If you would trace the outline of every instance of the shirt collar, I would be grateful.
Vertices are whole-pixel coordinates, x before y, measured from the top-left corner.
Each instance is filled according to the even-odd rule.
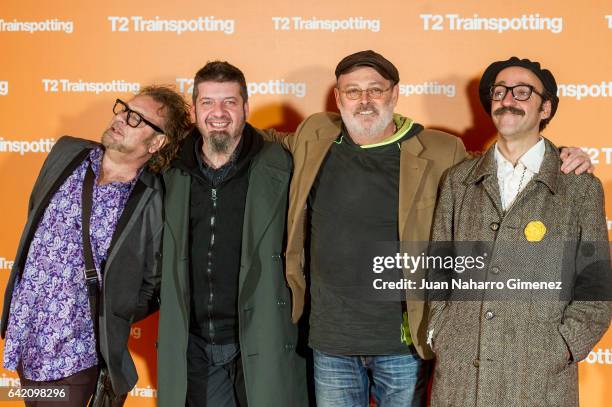
[[[546,149],[544,139],[540,137],[539,141],[520,157],[518,161],[529,171],[535,174],[539,172],[544,156]],[[495,157],[499,167],[509,165],[513,167],[512,163],[506,159],[499,150],[497,142],[495,145]]]

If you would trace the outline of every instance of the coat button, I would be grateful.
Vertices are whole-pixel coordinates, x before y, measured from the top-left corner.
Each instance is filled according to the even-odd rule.
[[[285,350],[290,351],[294,349],[294,345],[290,344],[286,344],[285,346]]]
[[[490,229],[494,231],[497,231],[499,229],[500,225],[498,222],[492,222],[490,225]]]
[[[281,259],[281,255],[279,254],[274,254],[273,256],[272,254],[272,259],[276,261],[280,261]]]
[[[499,274],[500,270],[498,267],[492,267],[490,270],[492,274],[496,275]]]
[[[473,362],[473,366],[478,368],[480,366],[480,362],[479,359],[475,359]]]
[[[486,311],[485,316],[486,319],[489,320],[490,320],[494,318],[494,313],[491,311]]]

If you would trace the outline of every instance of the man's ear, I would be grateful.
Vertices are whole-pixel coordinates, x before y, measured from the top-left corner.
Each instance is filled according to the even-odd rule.
[[[546,100],[542,105],[540,111],[541,109],[541,120],[544,120],[549,118],[551,114],[552,107],[552,103],[550,100]]]
[[[243,107],[244,111],[245,121],[247,121],[249,116],[250,110],[248,101],[246,102],[244,102]]]
[[[340,97],[340,92],[338,88],[336,87],[333,88],[334,92],[334,98],[336,103],[336,107],[339,109],[342,107]]]
[[[167,136],[164,134],[160,134],[158,133],[153,136],[151,142],[149,143],[148,150],[149,154],[153,154],[160,150],[165,145],[167,140]]]
[[[196,116],[195,101],[194,104],[190,105],[190,106],[189,110],[190,114],[191,123],[195,123],[196,119]]]
[[[391,89],[392,95],[392,99],[393,107],[395,108],[397,104],[399,97],[399,84],[394,84],[392,90]]]

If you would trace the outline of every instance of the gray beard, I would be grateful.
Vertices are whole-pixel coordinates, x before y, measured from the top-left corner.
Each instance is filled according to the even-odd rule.
[[[106,137],[106,131],[104,132],[101,139],[101,143],[107,151],[108,150],[114,150],[122,153],[126,153],[130,151],[122,144],[113,140],[111,136]]]
[[[391,110],[379,111],[379,117],[372,123],[370,127],[364,127],[354,115],[350,112],[340,109],[342,120],[348,131],[349,135],[351,135],[363,138],[371,138],[378,135],[384,131],[385,129],[393,119],[393,113]]]

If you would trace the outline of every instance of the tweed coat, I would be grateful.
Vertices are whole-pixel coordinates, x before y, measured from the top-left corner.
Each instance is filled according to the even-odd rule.
[[[595,301],[542,300],[531,297],[513,301],[494,301],[489,293],[483,293],[481,301],[437,301],[431,305],[429,324],[436,360],[431,406],[556,406],[578,406],[577,362],[585,358],[607,329],[612,311],[609,302]],[[602,242],[607,248],[607,232],[601,181],[589,174],[561,174],[558,149],[546,139],[546,152],[540,170],[518,195],[505,214],[502,209],[497,178],[497,166],[493,147],[481,158],[468,160],[452,168],[443,182],[434,220],[432,239],[439,241],[481,241],[494,242],[486,273],[486,281],[502,281],[514,276],[530,280],[554,280],[568,258],[550,251],[535,257],[529,248],[548,243],[548,247],[554,247],[556,242]],[[540,242],[527,242],[525,228],[532,221],[540,221],[546,226],[546,233]],[[609,253],[605,250],[603,266],[609,271]]]
[[[299,126],[295,133],[285,137],[269,133],[276,141],[280,141],[293,157],[294,169],[290,186],[287,224],[286,277],[292,292],[292,314],[294,322],[298,320],[303,311],[306,287],[304,272],[305,210],[307,199],[317,174],[333,142],[339,137],[342,127],[341,117],[334,113],[317,113],[304,120]],[[465,159],[466,155],[465,147],[459,138],[439,131],[426,129],[401,143],[399,184],[398,233],[400,240],[421,242],[429,240],[439,182],[444,172],[453,165]],[[425,342],[427,313],[424,301],[410,299],[406,302],[411,337],[418,354],[425,359],[431,359],[433,355]]]

